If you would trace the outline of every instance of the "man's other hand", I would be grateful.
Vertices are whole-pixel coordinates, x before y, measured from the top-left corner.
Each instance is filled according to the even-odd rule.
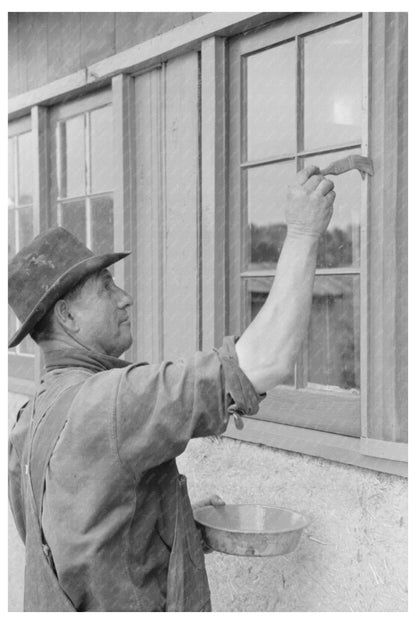
[[[203,507],[211,505],[214,506],[221,506],[225,505],[225,502],[219,495],[215,494],[199,501],[192,505],[192,506],[194,510]]]
[[[225,505],[225,501],[218,495],[214,494],[192,505],[194,512],[196,509],[211,505],[217,507]],[[209,554],[213,552],[213,551],[204,540],[200,529],[199,529],[201,544],[204,554]]]
[[[326,229],[332,216],[335,195],[333,182],[321,175],[318,167],[314,166],[309,166],[298,173],[295,185],[289,187],[288,196],[288,201],[286,211],[286,218],[288,229],[288,235],[297,236],[302,236],[306,235],[318,238]]]

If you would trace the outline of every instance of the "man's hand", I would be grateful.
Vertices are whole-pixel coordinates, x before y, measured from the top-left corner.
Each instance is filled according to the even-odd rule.
[[[220,496],[215,494],[208,497],[199,501],[192,506],[194,510],[207,506],[211,505],[216,507],[219,506],[224,506],[225,502]],[[203,539],[201,531],[199,530],[201,542],[202,549],[205,554],[209,554],[213,552],[213,551],[207,544]]]
[[[333,182],[325,178],[321,175],[318,167],[314,166],[309,166],[298,173],[296,184],[289,187],[288,198],[288,202],[286,210],[286,218],[288,229],[288,236],[294,236],[305,235],[318,238],[326,229],[332,216],[335,195]]]
[[[225,503],[223,499],[218,495],[214,494],[192,505],[192,506],[194,510],[203,507],[211,505],[214,506],[221,506],[225,505]]]

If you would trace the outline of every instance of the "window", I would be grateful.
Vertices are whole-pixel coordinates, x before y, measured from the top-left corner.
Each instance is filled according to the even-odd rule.
[[[34,185],[33,172],[33,141],[29,117],[9,126],[8,153],[8,253],[9,260],[13,256],[32,239],[34,234],[33,225],[33,189]],[[13,361],[13,367],[16,372],[24,377],[33,376],[34,343],[28,336],[18,345],[9,351]],[[19,321],[9,307],[8,322],[8,338],[15,334],[19,326]]]
[[[240,231],[238,244],[230,246],[230,322],[233,333],[240,334],[255,316],[265,301],[272,283],[276,265],[286,234],[284,210],[288,185],[294,181],[297,171],[312,163],[322,167],[349,154],[362,153],[366,146],[363,119],[366,113],[363,96],[363,29],[361,16],[328,23],[328,16],[308,16],[286,21],[232,42],[230,48],[230,236],[233,242]],[[285,384],[271,391],[260,412],[261,417],[268,420],[354,436],[360,435],[361,264],[361,234],[366,224],[367,200],[360,175],[354,170],[335,179],[336,207],[329,229],[320,241],[309,331],[292,375]]]
[[[61,225],[72,232],[96,253],[105,253],[114,248],[114,221],[113,198],[114,179],[113,172],[113,130],[112,107],[110,103],[100,106],[94,107],[94,100],[89,99],[58,107],[51,117],[51,133],[54,138],[54,156],[52,166],[54,168],[53,183],[51,188],[52,224]],[[104,101],[109,99],[104,95]]]

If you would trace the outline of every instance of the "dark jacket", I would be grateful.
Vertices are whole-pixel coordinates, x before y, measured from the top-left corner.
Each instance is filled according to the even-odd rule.
[[[189,360],[157,365],[129,364],[124,361],[80,349],[52,353],[46,360],[47,371],[36,398],[36,412],[45,412],[61,392],[70,385],[81,384],[68,412],[68,419],[52,455],[47,474],[43,501],[42,526],[46,542],[50,548],[59,583],[78,611],[169,611],[168,575],[174,577],[172,549],[178,517],[178,484],[181,484],[181,520],[184,537],[179,546],[181,558],[184,550],[188,564],[185,592],[189,599],[185,610],[210,610],[209,592],[199,534],[195,526],[189,499],[176,467],[175,458],[183,452],[190,438],[221,434],[226,428],[230,409],[236,407],[243,413],[253,414],[257,411],[260,398],[237,364],[233,338],[226,338],[221,350],[197,354]],[[27,435],[30,415],[27,407],[21,413],[10,438],[10,502],[20,536],[25,540],[25,498],[22,492],[22,468],[18,450]]]

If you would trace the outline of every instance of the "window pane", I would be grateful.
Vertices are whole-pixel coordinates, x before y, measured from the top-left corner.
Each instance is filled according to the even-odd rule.
[[[242,285],[244,300],[244,308],[245,328],[255,318],[265,302],[273,282],[273,278],[243,278]],[[292,374],[287,380],[286,379],[283,385],[294,385],[295,375],[294,370]]]
[[[295,42],[291,42],[247,57],[247,156],[248,160],[265,158],[284,153],[290,153],[295,150],[296,124],[296,69]]]
[[[362,71],[362,63],[361,20],[355,20],[348,23],[309,35],[304,40],[304,131],[305,149],[338,144],[361,139]]]
[[[73,196],[84,195],[86,190],[85,175],[86,170],[85,149],[85,120],[83,114],[58,124],[59,142],[61,152],[60,157],[60,173],[61,187],[60,191],[63,197],[69,197]]]
[[[9,204],[14,202],[15,198],[14,177],[14,158],[15,154],[14,145],[14,138],[10,138],[8,141],[8,190]]]
[[[17,250],[16,249],[16,244],[15,237],[16,239],[15,226],[15,211],[9,209],[8,212],[8,260],[10,261],[12,257],[16,254]]]
[[[103,108],[90,112],[91,132],[91,192],[94,193],[113,188],[113,137],[112,108],[108,106]]]
[[[30,207],[20,208],[18,210],[19,236],[19,249],[25,246],[34,238],[33,227],[33,210],[31,206]]]
[[[95,253],[100,254],[108,253],[113,251],[113,202],[112,197],[105,196],[91,199],[92,217],[92,248]]]
[[[24,340],[18,346],[18,352],[23,354],[27,354],[34,355],[35,351],[35,345],[34,341],[29,337],[31,336],[28,336],[24,338]]]
[[[19,205],[32,203],[33,199],[33,165],[32,142],[32,134],[30,132],[18,136],[18,201]]]
[[[66,202],[60,206],[61,214],[60,225],[61,225],[70,231],[83,242],[86,243],[86,217],[85,200],[75,200],[77,201]]]
[[[12,339],[11,338],[17,330],[17,318],[9,306],[8,309],[8,340]]]
[[[274,269],[286,234],[285,209],[287,198],[287,187],[295,180],[295,166],[294,162],[267,165],[260,167],[255,167],[247,171],[248,213],[248,237],[247,246],[248,266],[249,270]]]
[[[359,388],[360,384],[359,373],[359,342],[360,338],[359,321],[359,276],[334,276],[317,276],[315,280],[309,338],[309,349],[308,376],[311,383],[334,386],[346,389]]]
[[[327,231],[320,239],[317,267],[359,267],[360,261],[360,221],[362,180],[358,171],[354,170],[338,176],[327,176],[334,182],[336,195],[333,214]],[[315,165],[323,168],[333,161],[360,151],[354,150],[339,152],[323,156],[315,156],[304,160],[304,166]]]

